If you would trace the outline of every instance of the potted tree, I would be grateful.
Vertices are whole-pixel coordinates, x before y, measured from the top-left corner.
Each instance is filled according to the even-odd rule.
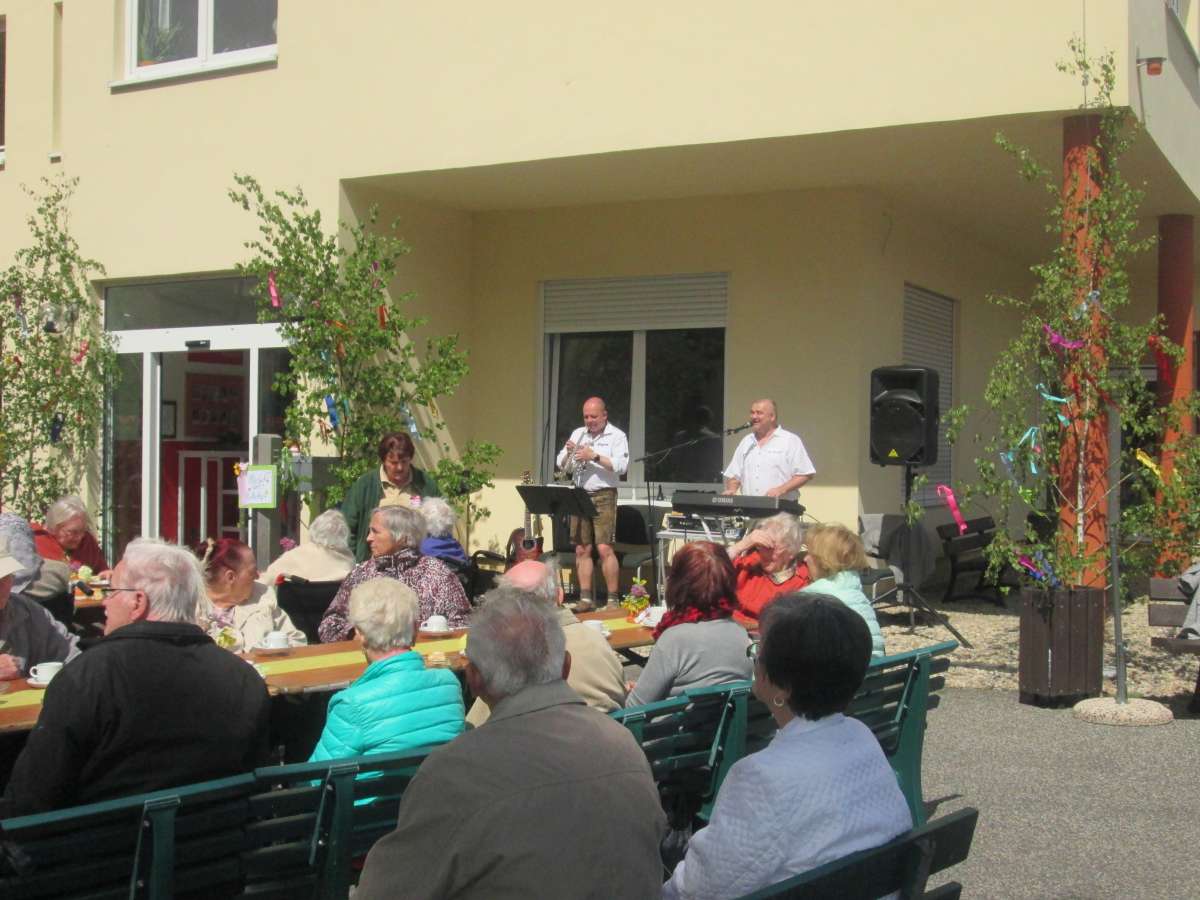
[[[997,141],[1015,156],[1026,179],[1044,182],[1052,195],[1049,229],[1062,236],[1050,260],[1033,267],[1037,283],[1028,297],[995,296],[988,299],[1018,314],[1019,331],[997,358],[985,386],[984,414],[972,439],[976,451],[974,483],[959,488],[965,502],[985,502],[1002,525],[1027,512],[1023,527],[1000,529],[988,552],[995,572],[1010,564],[1021,574],[1019,672],[1021,702],[1058,704],[1098,695],[1102,690],[1105,596],[1118,555],[1130,570],[1174,564],[1162,550],[1173,540],[1175,549],[1195,541],[1196,528],[1173,510],[1195,491],[1195,440],[1170,426],[1189,410],[1159,406],[1141,367],[1153,359],[1167,375],[1183,353],[1163,336],[1161,316],[1138,324],[1123,312],[1130,302],[1128,262],[1154,240],[1136,236],[1139,194],[1123,177],[1118,163],[1137,131],[1132,115],[1111,103],[1116,71],[1111,53],[1092,60],[1077,39],[1060,70],[1079,76],[1085,87],[1084,113],[1066,124],[1077,133],[1074,149],[1065,154],[1063,180],[1050,176],[1025,150],[998,136]],[[1120,514],[1137,538],[1118,543],[1114,499],[1120,490],[1128,506]],[[959,439],[969,411],[963,406],[947,416],[952,443]],[[1118,426],[1133,442],[1110,454],[1110,430]]]

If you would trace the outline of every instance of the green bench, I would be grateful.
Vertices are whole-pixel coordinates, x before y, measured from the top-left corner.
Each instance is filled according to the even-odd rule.
[[[632,731],[646,753],[670,819],[693,807],[706,822],[722,780],[737,760],[766,746],[778,728],[767,707],[752,696],[750,681],[691,691],[647,706],[615,711],[611,715]],[[892,767],[916,825],[926,822],[921,779],[921,764],[928,711],[937,707],[950,652],[957,648],[957,642],[948,641],[873,660],[864,681],[847,712],[871,728]]]
[[[958,882],[949,882],[931,891],[925,891],[929,876],[963,862],[968,856],[978,816],[978,810],[967,808],[942,817],[931,823],[919,826],[880,847],[855,853],[745,896],[741,900],[822,900],[833,897],[843,900],[872,900],[897,892],[905,900],[958,900],[963,887]]]
[[[157,900],[179,896],[231,896],[241,887],[239,855],[251,816],[249,799],[258,785],[253,774],[239,776],[41,814],[9,818],[0,822],[0,896],[10,900],[42,898],[145,898]]]
[[[258,900],[295,900],[300,897],[346,898],[354,880],[353,861],[364,856],[377,839],[395,827],[402,794],[431,747],[413,751],[315,763],[267,767],[239,776],[52,812],[0,821],[0,896],[8,900],[51,898],[168,898],[178,896],[254,898]]]

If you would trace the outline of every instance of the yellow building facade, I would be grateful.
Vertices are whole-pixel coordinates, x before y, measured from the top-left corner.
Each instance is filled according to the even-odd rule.
[[[701,405],[713,430],[742,423],[754,398],[775,397],[784,426],[802,435],[818,473],[801,498],[815,518],[853,523],[859,512],[900,509],[901,472],[868,463],[868,375],[875,366],[905,363],[933,339],[953,403],[978,401],[989,365],[1013,326],[985,297],[1030,288],[1029,268],[1053,247],[1044,229],[1044,192],[1023,182],[993,137],[999,129],[1053,166],[1061,155],[1063,119],[1079,111],[1084,86],[1054,69],[1076,35],[1095,53],[1113,50],[1120,76],[1116,101],[1130,106],[1147,129],[1125,166],[1131,182],[1146,181],[1145,227],[1167,214],[1195,215],[1200,207],[1200,22],[1195,3],[1156,0],[947,4],[615,2],[588,8],[549,2],[417,4],[251,0],[237,13],[220,0],[0,0],[5,52],[3,162],[0,172],[0,258],[23,244],[28,203],[19,186],[61,172],[81,179],[71,212],[76,239],[108,272],[96,286],[114,331],[146,333],[121,340],[131,392],[90,493],[97,505],[126,507],[120,540],[137,531],[190,537],[184,509],[202,531],[223,498],[220,403],[243,391],[242,446],[271,423],[264,385],[286,350],[246,313],[247,295],[231,276],[256,225],[225,196],[235,173],[252,173],[268,188],[300,187],[328,222],[359,219],[375,204],[413,248],[391,290],[414,292],[433,333],[457,332],[471,359],[472,375],[442,407],[452,444],[489,439],[505,450],[476,545],[500,543],[522,514],[514,487],[524,469],[545,480],[560,434],[580,417],[560,402],[571,390],[605,395],[639,456],[685,429]],[[738,440],[728,437],[714,459],[659,473],[668,485],[713,481]],[[1137,312],[1156,309],[1154,254],[1133,273]],[[968,477],[972,462],[965,448],[943,464],[938,477]],[[629,308],[581,300],[593,286],[602,299],[633,291]],[[698,329],[718,359],[688,359]],[[652,473],[636,466],[626,492],[635,495]],[[206,311],[173,319],[173,302]],[[942,316],[926,335],[922,309]],[[202,479],[211,495],[186,494]]]

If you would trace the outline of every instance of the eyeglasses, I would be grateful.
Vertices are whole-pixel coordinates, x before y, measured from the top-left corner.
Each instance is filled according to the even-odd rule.
[[[761,639],[752,639],[746,648],[746,656],[753,661],[757,662],[760,656]]]

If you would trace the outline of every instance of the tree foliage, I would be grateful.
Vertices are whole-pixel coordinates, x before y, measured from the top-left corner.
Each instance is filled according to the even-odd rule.
[[[993,565],[1026,563],[1019,571],[1046,584],[1077,585],[1104,563],[1104,551],[1084,541],[1084,527],[1102,513],[1108,497],[1089,486],[1087,462],[1108,443],[1107,415],[1119,413],[1126,437],[1120,469],[1126,476],[1110,479],[1109,491],[1124,490],[1123,534],[1138,536],[1126,545],[1124,563],[1145,569],[1154,555],[1144,551],[1168,539],[1193,546],[1200,529],[1200,517],[1191,512],[1197,505],[1196,465],[1200,455],[1193,438],[1181,438],[1171,443],[1176,465],[1167,485],[1136,453],[1149,447],[1157,457],[1169,421],[1178,421],[1185,409],[1159,406],[1141,368],[1148,359],[1178,365],[1183,351],[1165,339],[1161,317],[1134,323],[1126,311],[1130,300],[1128,269],[1131,258],[1151,247],[1154,239],[1137,237],[1137,210],[1142,194],[1123,177],[1118,163],[1136,136],[1137,124],[1128,109],[1111,104],[1116,75],[1112,53],[1089,59],[1081,41],[1071,42],[1071,59],[1059,67],[1096,91],[1083,108],[1099,118],[1098,136],[1089,152],[1089,176],[1098,189],[1061,181],[1037,163],[1030,152],[997,135],[997,142],[1014,156],[1025,179],[1042,182],[1051,198],[1046,229],[1063,237],[1050,259],[1032,268],[1037,283],[1029,297],[993,296],[989,300],[1016,313],[1020,330],[996,360],[986,384],[980,432],[974,435],[976,481],[959,489],[964,501],[985,504],[1000,522],[1009,522],[1011,513],[1026,509],[1042,515],[1046,528],[1028,520],[1023,534],[1011,535],[1002,527],[989,550]],[[967,410],[964,406],[947,417],[951,441],[958,441]],[[1060,521],[1080,523],[1076,529],[1060,527]]]
[[[14,263],[0,273],[0,504],[29,518],[40,518],[49,504],[62,495],[75,492],[94,453],[101,430],[106,388],[114,389],[117,373],[111,340],[104,332],[99,308],[90,286],[90,279],[104,272],[99,262],[83,256],[69,228],[69,202],[79,180],[61,177],[43,180],[40,190],[24,187],[35,208],[27,219],[29,244],[14,253]]]
[[[339,460],[333,467],[334,483],[325,500],[336,504],[356,478],[377,464],[376,447],[382,434],[406,430],[417,440],[435,441],[444,453],[449,452],[436,400],[452,394],[469,371],[466,352],[459,348],[456,335],[430,338],[419,349],[409,336],[427,320],[403,312],[412,294],[390,295],[388,288],[408,247],[395,233],[395,227],[376,230],[377,211],[373,206],[363,222],[326,231],[319,210],[311,209],[301,189],[267,194],[252,175],[235,175],[236,188],[229,191],[230,199],[257,218],[259,237],[245,244],[253,255],[238,271],[257,278],[259,321],[277,321],[291,353],[291,365],[276,376],[273,390],[291,399],[285,415],[284,460],[295,447],[304,455],[311,455],[313,435],[320,435],[335,447]],[[483,443],[470,445],[461,460],[439,462],[439,483],[449,500],[462,511],[470,494],[492,484],[488,467],[500,455],[497,447]],[[470,461],[472,478],[448,478],[454,465]],[[286,481],[289,467],[281,467]]]

